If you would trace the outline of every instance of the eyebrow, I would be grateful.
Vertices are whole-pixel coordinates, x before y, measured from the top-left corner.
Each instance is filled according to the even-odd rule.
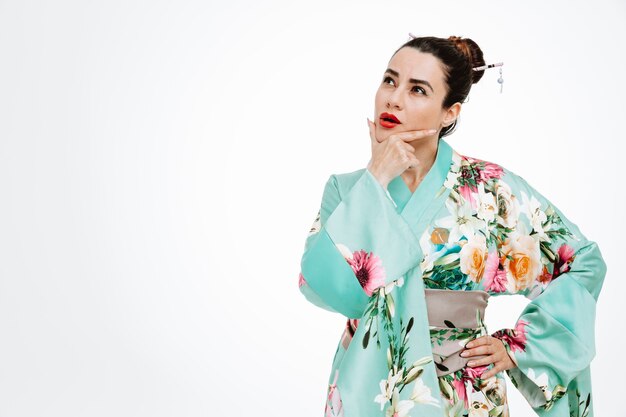
[[[416,84],[423,84],[429,87],[434,94],[434,90],[433,88],[429,82],[425,80],[411,78],[410,80],[409,78],[409,83]],[[386,69],[385,73],[389,73],[395,76],[395,77],[399,77],[399,73],[396,71],[389,68]]]

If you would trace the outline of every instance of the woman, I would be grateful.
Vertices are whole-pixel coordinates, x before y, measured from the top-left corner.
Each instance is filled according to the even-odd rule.
[[[554,205],[519,176],[500,165],[456,153],[442,137],[451,133],[472,85],[485,73],[472,70],[485,64],[481,50],[474,41],[453,36],[449,38],[417,37],[402,45],[391,58],[375,98],[375,120],[369,122],[372,156],[366,168],[330,176],[325,186],[321,206],[306,241],[299,278],[299,290],[315,305],[347,316],[347,323],[336,351],[329,380],[326,416],[364,417],[373,416],[509,416],[504,371],[539,416],[592,416],[590,362],[595,355],[594,336],[595,307],[607,269],[597,244],[587,239]],[[482,321],[489,296],[522,294],[531,300],[512,329],[502,329],[490,334]]]

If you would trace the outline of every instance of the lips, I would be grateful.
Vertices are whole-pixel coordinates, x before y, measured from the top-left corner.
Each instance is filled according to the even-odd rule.
[[[402,123],[397,119],[398,118],[394,115],[389,113],[383,112],[380,116],[380,125],[383,127],[388,128],[392,128]]]
[[[397,123],[399,124],[401,123],[397,118],[395,115],[389,113],[383,112],[380,116],[381,119],[385,119],[390,121],[391,122]]]

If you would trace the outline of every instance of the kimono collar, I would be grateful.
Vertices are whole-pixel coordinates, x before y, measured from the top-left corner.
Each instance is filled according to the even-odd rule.
[[[438,186],[442,186],[448,174],[452,160],[452,155],[453,151],[451,146],[443,138],[439,139],[437,154],[436,159],[428,174],[433,176],[433,180]]]

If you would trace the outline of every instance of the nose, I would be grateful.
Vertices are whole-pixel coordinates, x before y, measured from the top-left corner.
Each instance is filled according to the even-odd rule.
[[[401,109],[402,101],[403,100],[402,93],[400,89],[396,89],[388,96],[387,103],[387,108],[394,108]]]

